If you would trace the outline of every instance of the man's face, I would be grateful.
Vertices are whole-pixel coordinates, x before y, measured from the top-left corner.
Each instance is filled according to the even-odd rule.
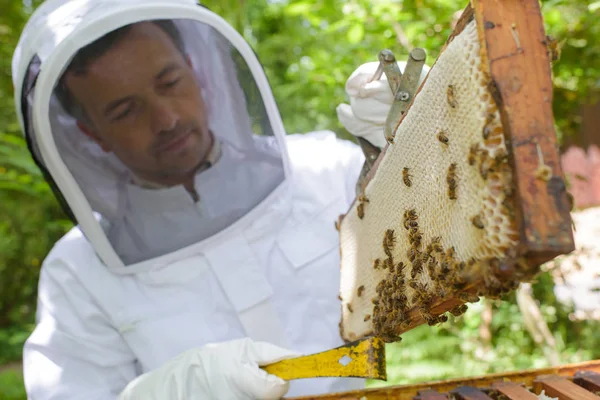
[[[107,152],[112,152],[138,176],[151,181],[167,184],[181,183],[191,177],[198,166],[210,151],[211,143],[201,92],[188,59],[183,56],[169,37],[160,27],[148,22],[133,25],[124,37],[100,57],[92,61],[84,74],[67,74],[66,81],[68,88],[86,112],[89,121],[79,123],[80,127]]]

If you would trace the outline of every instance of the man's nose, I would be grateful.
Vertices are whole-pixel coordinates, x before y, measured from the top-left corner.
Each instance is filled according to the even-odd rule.
[[[179,116],[177,111],[172,102],[167,99],[158,99],[154,101],[150,110],[153,129],[156,133],[171,131],[176,127],[179,120]]]

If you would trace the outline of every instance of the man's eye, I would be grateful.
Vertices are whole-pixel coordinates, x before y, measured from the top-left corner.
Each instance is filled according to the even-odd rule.
[[[113,119],[114,121],[123,119],[132,113],[133,106],[127,106],[125,109],[113,117]]]
[[[165,83],[165,86],[169,88],[175,86],[180,80],[180,78],[179,78],[172,80]]]

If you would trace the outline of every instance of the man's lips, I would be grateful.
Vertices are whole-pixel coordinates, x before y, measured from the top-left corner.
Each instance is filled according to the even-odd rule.
[[[184,147],[187,143],[191,135],[192,131],[190,130],[185,133],[174,138],[158,146],[157,151],[158,153],[170,152],[179,150]]]

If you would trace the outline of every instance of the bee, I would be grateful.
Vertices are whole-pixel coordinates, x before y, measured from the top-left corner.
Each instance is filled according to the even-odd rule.
[[[395,282],[396,288],[402,288],[404,286],[405,282],[403,276],[399,275],[398,275]]]
[[[468,157],[468,164],[472,166],[474,166],[476,162],[476,157],[479,151],[478,146],[477,144],[473,144],[470,148],[469,154]]]
[[[419,274],[423,272],[423,265],[421,261],[417,258],[413,263],[413,266],[411,272],[411,278],[414,279],[416,278],[417,274]]]
[[[463,280],[461,279],[455,279],[455,280],[452,285],[454,289],[459,290],[463,290],[467,283]]]
[[[409,236],[409,240],[411,244],[412,244],[416,247],[420,247],[422,238],[422,234],[415,228],[412,228],[415,230],[411,230],[411,232]]]
[[[446,298],[447,294],[446,290],[442,286],[438,286],[438,296],[443,299],[444,298]]]
[[[482,135],[484,140],[486,140],[488,139],[492,129],[490,125],[484,125],[483,129],[482,130]]]
[[[407,211],[406,212],[406,218],[410,219],[411,220],[416,220],[418,217],[416,212],[415,209],[411,209]]]
[[[460,293],[459,296],[459,300],[466,303],[475,303],[479,301],[480,300],[478,296],[472,294],[466,293]]]
[[[395,267],[398,273],[400,273],[404,270],[405,266],[403,262],[401,261],[395,266],[397,267]]]
[[[462,304],[451,309],[450,312],[453,316],[457,317],[462,315],[467,311],[468,307],[466,304]]]
[[[389,246],[388,247],[388,243],[384,238],[383,245],[383,249],[385,254],[389,257],[391,257],[391,250]],[[385,259],[384,262],[385,264]]]
[[[438,319],[432,315],[427,313],[422,313],[422,316],[425,321],[429,326],[433,326],[438,323]]]
[[[387,229],[385,233],[383,243],[382,243],[385,254],[389,257],[391,257],[391,251],[395,245],[396,239],[394,235],[394,230],[390,229]]]
[[[443,261],[440,266],[440,274],[445,275],[449,273],[450,273],[450,262],[446,261]]]
[[[500,166],[503,163],[508,159],[508,155],[506,151],[504,149],[500,149],[494,157],[494,161],[496,165],[496,166]]]
[[[394,235],[394,230],[392,229],[387,229],[385,233],[385,240],[388,242],[389,246],[393,246],[395,244],[396,240],[395,236]]]
[[[341,294],[340,293],[337,297],[341,302],[342,300]]]
[[[445,286],[447,282],[446,281],[447,276],[442,274],[443,273],[438,273],[436,277],[435,277],[438,282],[438,284],[441,286],[439,287]]]
[[[405,167],[403,169],[403,182],[404,182],[406,186],[410,187],[412,184],[411,177],[413,176],[409,174],[409,168]]]
[[[407,256],[412,263],[418,255],[418,251],[414,248],[411,247],[407,252]]]
[[[393,259],[390,257],[386,258],[383,263],[383,268],[386,269],[392,269],[393,267]]]
[[[353,313],[353,309],[350,303],[348,303],[347,306],[348,311],[351,313]]]
[[[432,305],[432,298],[430,297],[425,298],[425,297],[421,300],[421,304],[419,305],[419,309],[426,312],[430,311],[430,309]],[[425,289],[423,294],[427,294],[427,285],[423,285]]]
[[[453,247],[451,247],[447,249],[446,253],[446,257],[451,258],[453,258],[455,255],[455,248]]]
[[[438,322],[443,323],[447,322],[448,320],[448,318],[446,314],[441,314],[441,315],[436,318],[438,318]]]
[[[361,297],[363,293],[365,288],[364,285],[362,285],[358,287],[357,292],[357,296],[360,297]]]
[[[404,221],[404,225],[405,229],[409,230],[409,229],[418,227],[418,222],[415,220],[411,220],[407,218]]]
[[[379,299],[375,298],[374,298],[371,300],[373,305],[376,306],[380,305],[379,304]]]
[[[378,257],[377,259],[375,259],[373,263],[373,267],[374,269],[378,269],[380,265],[381,261]]]
[[[366,322],[370,320],[371,319],[371,315],[369,314],[367,314],[364,318],[364,322]]]
[[[364,217],[364,210],[365,204],[369,202],[368,198],[363,194],[358,197],[358,201],[359,203],[357,206],[357,214],[360,219],[363,219]]]
[[[430,243],[431,248],[431,252],[434,252],[443,253],[443,248],[440,243],[441,239],[442,238],[438,236],[434,238],[433,237],[431,244]]]
[[[492,167],[491,162],[489,159],[489,151],[485,149],[483,149],[479,152],[481,153],[479,170],[480,174],[485,181],[491,168]]]
[[[454,200],[458,199],[457,198],[456,191],[456,187],[451,185],[449,188],[448,193],[449,199]]]
[[[388,266],[389,270],[391,274],[395,273],[395,269],[396,267],[394,263],[392,261]]]
[[[364,217],[364,203],[359,203],[357,206],[357,216],[361,219],[365,218]]]
[[[376,288],[376,292],[379,293],[381,293],[385,288],[385,280],[383,280],[379,282]]]
[[[427,266],[431,277],[433,277],[435,270],[436,262],[435,258],[432,257],[429,261],[428,266]]]
[[[456,191],[457,186],[456,179],[456,168],[457,164],[456,163],[452,163],[449,167],[447,175],[448,190],[449,198],[453,200],[457,200]]]
[[[488,139],[492,129],[492,122],[493,122],[495,118],[495,114],[491,113],[487,113],[486,120],[482,131],[482,135],[485,141],[486,140]]]
[[[428,288],[427,284],[421,283],[415,281],[411,281],[415,283],[416,283],[416,288],[412,288],[418,291],[421,295],[426,293],[428,292]],[[425,304],[426,306],[427,301],[423,299],[423,304]]]
[[[481,217],[479,214],[471,218],[471,221],[474,226],[479,229],[484,229],[485,227],[485,226]]]
[[[555,62],[556,61],[560,58],[561,52],[561,47],[556,39],[554,39],[550,36],[546,36],[545,41],[544,41],[547,47],[549,56],[551,62]]]
[[[412,222],[409,219],[405,218],[404,221],[404,223],[403,223],[406,230],[409,230],[410,229],[409,222]]]
[[[452,85],[448,85],[447,92],[447,100],[450,107],[455,108],[457,107],[458,103],[455,97],[454,86]]]
[[[448,145],[449,141],[448,135],[447,137],[446,135],[446,131],[443,130],[439,132],[437,136],[438,140],[442,143]]]

